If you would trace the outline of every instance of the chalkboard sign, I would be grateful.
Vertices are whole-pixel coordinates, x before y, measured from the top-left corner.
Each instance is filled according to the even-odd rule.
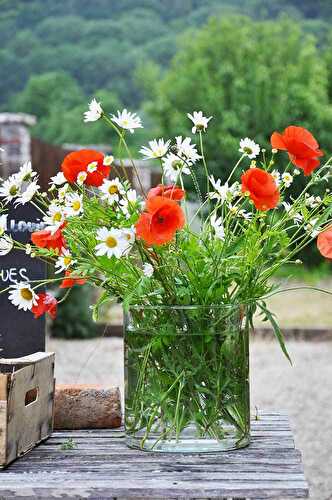
[[[36,320],[30,311],[21,311],[9,301],[7,292],[0,294],[0,357],[19,357],[45,350],[45,320],[44,316]],[[35,280],[43,280],[46,275],[46,267],[44,263],[25,254],[24,250],[14,250],[5,256],[0,256],[0,289],[5,289],[11,284],[22,281]],[[42,228],[41,215],[32,204],[16,207],[10,205],[7,220],[7,232],[14,239],[23,243],[28,243],[31,238],[31,233]]]

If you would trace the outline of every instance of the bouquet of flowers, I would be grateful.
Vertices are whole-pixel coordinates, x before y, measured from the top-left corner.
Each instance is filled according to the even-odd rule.
[[[279,291],[271,279],[281,266],[298,262],[297,254],[315,238],[322,256],[332,258],[331,194],[327,187],[331,176],[329,160],[321,165],[322,152],[311,132],[299,126],[289,126],[282,133],[274,132],[271,137],[271,151],[266,151],[248,137],[240,140],[238,160],[225,182],[210,175],[203,140],[212,119],[197,111],[188,115],[197,144],[189,137],[153,140],[139,150],[143,158],[157,164],[161,170],[161,183],[145,193],[126,136],[142,127],[140,117],[126,110],[110,115],[93,99],[84,117],[85,122],[104,120],[118,138],[120,150],[130,161],[140,187],[139,193],[132,188],[121,157],[117,161],[94,150],[83,149],[66,155],[58,175],[52,177],[48,192],[41,192],[36,173],[29,162],[1,184],[0,193],[2,200],[0,254],[4,255],[14,248],[54,264],[54,277],[38,282],[19,282],[5,290],[14,305],[39,317],[47,312],[54,319],[58,300],[43,288],[53,281],[69,293],[73,286],[80,286],[87,282],[101,289],[100,297],[93,307],[93,315],[97,319],[100,306],[111,299],[121,302],[125,310],[126,380],[126,431],[129,444],[143,449],[183,451],[210,451],[245,446],[249,441],[248,335],[255,312],[270,321],[284,354],[289,357],[276,319],[266,304],[266,299]],[[31,244],[22,245],[6,233],[6,205],[9,201],[19,206],[30,202],[40,210],[45,229],[32,233]],[[200,204],[190,217],[185,187],[191,182]],[[288,194],[290,185],[303,175],[308,179],[304,188],[296,198]],[[204,189],[197,182],[198,168],[204,172]],[[313,195],[312,188],[323,186],[323,196]]]

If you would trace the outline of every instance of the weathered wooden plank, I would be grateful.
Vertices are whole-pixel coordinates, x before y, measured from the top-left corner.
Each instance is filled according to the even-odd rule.
[[[79,441],[93,441],[97,442],[106,439],[118,440],[123,438],[124,434],[123,433],[115,435],[111,433],[100,432],[100,435],[96,434],[88,434],[88,433],[72,431],[71,433],[54,432],[52,436],[48,442],[54,442],[59,439],[74,438]],[[260,437],[265,438],[272,437],[276,437],[281,439],[286,438],[293,438],[291,431],[287,429],[275,429],[271,428],[261,429],[257,429],[253,428],[251,432],[251,437],[254,438]]]
[[[163,464],[157,464],[141,462],[126,464],[125,462],[113,463],[102,460],[90,460],[84,461],[82,459],[75,462],[71,460],[63,461],[57,463],[57,471],[79,472],[88,471],[93,471],[102,476],[106,470],[107,473],[116,473],[120,470],[122,475],[126,472],[133,473],[137,471],[146,473],[150,472],[154,472],[161,467],[168,472],[171,471],[188,471],[192,473],[197,471],[222,474],[230,472],[234,474],[247,473],[269,473],[274,474],[294,473],[302,475],[303,471],[299,464],[273,464],[273,472],[271,472],[271,464],[262,464],[256,463],[243,465],[243,463],[237,464],[218,464],[214,465],[210,464],[184,464],[176,466],[167,467]],[[40,472],[40,463],[31,464],[27,463],[23,464],[19,463],[13,470],[16,472]],[[50,471],[54,470],[54,463],[50,462],[41,464],[43,471]]]
[[[252,442],[249,447],[236,451],[208,454],[171,454],[149,453],[127,448],[124,443],[122,430],[117,430],[57,432],[49,440],[32,451],[30,455],[15,463],[0,476],[0,497],[51,498],[59,497],[70,498],[164,498],[180,500],[182,498],[226,498],[230,497],[243,498],[304,498],[309,494],[303,473],[300,452],[295,448],[287,417],[272,413],[262,415],[262,420],[253,420]],[[75,447],[71,450],[64,450],[60,447],[69,438],[73,439]]]

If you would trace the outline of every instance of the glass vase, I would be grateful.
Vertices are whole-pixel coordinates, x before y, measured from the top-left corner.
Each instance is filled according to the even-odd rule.
[[[124,314],[125,366],[125,424],[126,442],[128,446],[156,452],[215,452],[240,448],[248,445],[250,438],[249,382],[249,330],[245,306],[133,306]]]

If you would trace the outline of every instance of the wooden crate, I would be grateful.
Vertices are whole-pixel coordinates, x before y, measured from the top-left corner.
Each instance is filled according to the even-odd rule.
[[[55,385],[54,374],[54,353],[38,352],[28,356],[12,359],[0,358],[0,467],[4,467],[17,458],[32,449],[35,445],[49,437],[53,429],[54,389]]]

